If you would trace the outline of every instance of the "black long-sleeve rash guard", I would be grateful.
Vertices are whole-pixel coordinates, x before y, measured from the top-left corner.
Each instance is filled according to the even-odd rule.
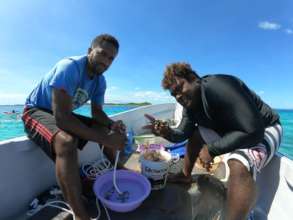
[[[264,129],[269,126],[279,122],[279,116],[239,79],[235,77],[227,75],[209,75],[201,78],[201,104],[194,110],[183,109],[181,124],[175,129],[174,128],[168,138],[171,142],[180,142],[190,137],[198,125],[206,127],[215,130],[221,137],[220,139],[212,143],[208,144],[209,153],[214,156],[230,152],[237,149],[249,148],[262,141],[264,134]]]

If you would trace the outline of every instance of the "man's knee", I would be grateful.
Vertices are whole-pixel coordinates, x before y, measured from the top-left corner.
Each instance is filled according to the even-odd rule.
[[[236,177],[239,178],[248,178],[252,177],[250,173],[246,167],[238,160],[234,159],[230,159],[229,161],[228,159],[228,164],[230,171],[230,178]]]
[[[60,156],[71,155],[77,152],[77,146],[78,142],[77,138],[66,132],[62,131],[61,131],[56,134],[54,142],[54,149],[56,156]]]

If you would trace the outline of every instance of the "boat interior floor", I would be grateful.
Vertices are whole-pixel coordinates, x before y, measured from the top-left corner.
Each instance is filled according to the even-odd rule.
[[[139,219],[150,220],[208,220],[219,219],[215,217],[222,211],[226,193],[226,189],[223,183],[217,178],[208,174],[199,174],[195,168],[192,177],[192,183],[188,184],[181,184],[167,183],[165,188],[160,190],[153,190],[148,198],[143,202],[141,206],[131,212],[123,213],[114,212],[108,209],[110,216],[112,220],[123,220],[127,218],[129,220],[135,220]],[[65,212],[51,207],[47,207],[40,211],[40,212],[29,218],[29,220],[71,220],[72,216]],[[97,208],[95,198],[86,201],[86,206],[93,219],[97,216]],[[136,160],[135,156],[126,162],[126,167],[139,168],[132,163],[132,162]],[[104,209],[100,204],[101,214],[100,220],[107,219]],[[173,172],[178,172],[183,163],[182,159],[173,170]]]

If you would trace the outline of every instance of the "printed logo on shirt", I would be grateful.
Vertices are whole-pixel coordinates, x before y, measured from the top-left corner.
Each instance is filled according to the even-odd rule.
[[[89,96],[86,90],[84,90],[80,88],[78,88],[74,96],[73,101],[73,109],[74,109],[82,105],[88,100]]]

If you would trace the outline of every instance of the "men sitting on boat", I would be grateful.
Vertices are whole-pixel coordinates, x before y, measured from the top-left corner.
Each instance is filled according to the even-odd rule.
[[[40,146],[45,153],[55,162],[57,179],[63,193],[64,197],[71,207],[77,220],[89,220],[90,218],[86,210],[82,201],[82,187],[80,179],[78,163],[78,149],[82,149],[88,141],[93,141],[105,146],[105,152],[113,158],[117,149],[123,150],[127,139],[125,132],[125,126],[122,121],[114,121],[110,119],[102,109],[106,87],[106,82],[103,74],[110,66],[118,53],[119,45],[118,41],[112,36],[107,34],[103,34],[94,38],[88,51],[87,55],[65,58],[58,62],[29,95],[26,101],[23,115],[23,119],[26,131],[30,139]],[[75,114],[71,111],[86,103],[89,99],[91,102],[91,118]]]
[[[256,190],[255,179],[256,175],[263,167],[269,163],[280,144],[282,135],[282,129],[278,115],[238,78],[230,75],[210,75],[199,77],[189,64],[185,63],[174,63],[166,67],[162,83],[163,88],[169,90],[171,94],[183,107],[182,120],[178,127],[174,129],[163,123],[156,123],[157,120],[150,115],[145,116],[153,122],[145,128],[151,128],[154,134],[161,136],[172,142],[179,142],[188,139],[184,161],[184,168],[182,172],[174,176],[169,177],[176,182],[190,182],[192,169],[197,158],[207,170],[209,169],[215,156],[225,154],[230,171],[230,175],[227,185],[227,197],[223,219],[234,220],[246,219],[256,200]]]

